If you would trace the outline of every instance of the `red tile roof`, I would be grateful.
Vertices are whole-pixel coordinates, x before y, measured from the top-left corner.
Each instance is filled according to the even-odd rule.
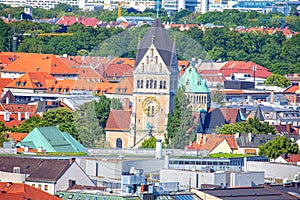
[[[186,147],[189,149],[200,150],[204,150],[211,151],[216,148],[219,144],[225,140],[227,140],[226,141],[232,150],[234,150],[238,149],[238,147],[235,139],[233,135],[215,134],[202,134],[202,137],[198,138],[201,140],[193,142],[190,146]]]
[[[78,79],[85,79],[92,82],[94,81],[95,82],[108,82],[107,80],[103,78],[100,74],[93,69],[89,67],[84,67],[86,68],[75,68],[75,71],[76,69],[78,75]]]
[[[35,200],[42,200],[40,199],[49,200],[59,200],[61,199],[57,197],[48,193],[26,184],[22,183],[16,183],[0,182],[0,199],[3,200],[22,200],[26,199]]]
[[[255,74],[256,78],[265,78],[265,79],[271,75],[271,72],[266,68],[251,61],[245,62],[247,61],[228,61],[221,67],[220,72],[222,72],[225,77],[230,77],[232,73],[246,73],[251,74],[252,77],[254,77],[253,66],[256,66],[256,70]]]
[[[300,162],[300,154],[287,154],[286,158],[285,155],[281,155],[281,157],[289,163],[295,163]]]
[[[99,73],[105,77],[103,78],[110,78],[119,77],[119,78],[124,76],[124,75],[128,76],[132,75],[132,73],[133,67],[131,65],[127,64],[110,64],[106,66],[104,67],[106,68],[99,67],[95,70]]]
[[[131,111],[117,110],[111,110],[107,121],[106,128],[107,131],[129,131],[130,129],[130,125]]]
[[[9,138],[13,139],[15,142],[19,142],[23,140],[28,134],[29,133],[7,133],[8,137]]]
[[[105,93],[114,94],[126,94],[128,95],[133,93],[133,79],[132,77],[128,77],[123,79],[118,83],[117,83],[110,89]]]
[[[13,81],[13,79],[7,78],[0,78],[0,97],[2,97],[3,88],[6,88],[4,87]]]
[[[71,68],[61,60],[54,55],[52,54],[44,54],[30,53],[26,53],[26,54],[15,61],[7,65],[3,70],[5,72],[18,72],[22,73],[29,72],[46,72],[53,75],[56,74],[76,74],[75,70]]]
[[[26,112],[28,112],[34,114],[36,113],[36,105],[19,104],[2,104],[3,108],[11,113]]]
[[[299,90],[299,85],[293,85],[289,87],[283,92],[286,93],[296,93],[297,90]]]
[[[46,89],[47,87],[47,83],[50,81],[55,81],[56,79],[48,73],[46,72],[27,72],[19,78],[14,79],[13,81],[6,86],[6,88],[11,88],[30,89]]]
[[[90,26],[95,27],[99,22],[99,20],[95,18],[84,17],[68,16],[63,16],[57,21],[59,22],[55,23],[59,25],[70,26],[76,23],[79,23],[85,26]]]

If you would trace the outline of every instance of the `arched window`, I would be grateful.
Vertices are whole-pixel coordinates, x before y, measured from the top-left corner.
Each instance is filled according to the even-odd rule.
[[[158,64],[158,56],[155,56],[155,64]]]
[[[150,88],[149,87],[149,80],[147,80],[146,83],[146,89]]]
[[[137,80],[137,88],[140,88],[140,80]]]
[[[160,62],[159,67],[160,71],[159,71],[161,74],[162,70],[162,64]]]
[[[163,89],[166,89],[166,81],[164,81],[163,84]]]
[[[140,83],[140,88],[143,88],[143,80],[141,80]]]
[[[154,80],[154,89],[158,88],[157,87],[157,82],[158,81]]]
[[[121,138],[117,138],[116,143],[116,148],[122,148],[123,144],[122,146],[122,139]]]
[[[142,64],[142,72],[146,71],[145,70],[145,67],[143,62]]]
[[[151,56],[154,56],[154,49],[151,49]]]
[[[153,80],[151,78],[150,83],[150,89],[152,89],[153,84]]]
[[[146,63],[149,64],[149,56],[146,56]]]
[[[160,84],[159,89],[162,89],[163,88],[162,81],[160,81]]]

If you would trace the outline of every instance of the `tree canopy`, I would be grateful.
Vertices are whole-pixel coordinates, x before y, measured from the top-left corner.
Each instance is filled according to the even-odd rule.
[[[217,127],[216,129],[216,133],[221,134],[236,134],[234,133],[246,134],[250,133],[257,134],[276,134],[276,131],[274,127],[265,122],[261,122],[257,119],[255,118],[251,118],[244,122],[238,122],[231,124],[226,124],[221,127]]]
[[[195,132],[193,128],[195,125],[194,119],[192,115],[192,106],[190,105],[189,98],[185,95],[184,91],[185,91],[184,87],[180,87],[176,92],[176,93],[174,97],[174,112],[168,114],[167,132],[165,136],[165,142],[168,148],[183,148],[195,139]]]
[[[260,146],[259,147],[259,155],[264,155],[268,157],[269,158],[274,159],[285,153],[298,154],[299,150],[299,149],[298,145],[291,140],[284,136],[277,136],[274,140],[270,141],[267,142],[267,143]]]
[[[283,88],[284,88],[290,85],[290,81],[285,77],[281,75],[277,74],[273,74],[269,76],[264,82],[264,84],[271,86],[277,86]]]

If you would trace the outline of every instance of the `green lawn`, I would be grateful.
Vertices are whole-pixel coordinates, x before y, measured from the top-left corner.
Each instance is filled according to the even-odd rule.
[[[241,157],[245,157],[252,156],[254,155],[246,154],[229,154],[225,153],[223,154],[210,154],[209,157],[212,158],[230,158]]]

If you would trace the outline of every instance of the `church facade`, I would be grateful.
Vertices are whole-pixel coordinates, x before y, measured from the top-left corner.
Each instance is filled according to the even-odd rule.
[[[122,112],[118,112],[118,116],[113,117],[113,112],[111,112],[106,129],[106,138],[112,147],[121,148],[137,148],[141,146],[142,142],[152,136],[158,139],[163,139],[166,132],[168,118],[168,114],[173,112],[174,106],[174,98],[176,91],[180,85],[179,80],[179,73],[175,42],[172,41],[159,19],[156,19],[146,34],[140,42],[138,46],[133,75],[133,89],[130,119],[128,119],[128,112],[122,117]],[[203,97],[203,104],[199,107],[206,109],[208,108],[204,104],[204,95],[205,101],[209,100],[207,94],[198,94]],[[199,80],[201,87],[204,87],[204,81],[196,79],[198,84]],[[192,99],[192,89],[187,95]],[[113,126],[123,126],[119,129]],[[198,101],[193,101],[195,105]],[[123,120],[125,124],[120,124]],[[181,81],[183,84],[187,81]],[[184,79],[190,79],[188,77]],[[208,89],[204,91],[209,91]]]

